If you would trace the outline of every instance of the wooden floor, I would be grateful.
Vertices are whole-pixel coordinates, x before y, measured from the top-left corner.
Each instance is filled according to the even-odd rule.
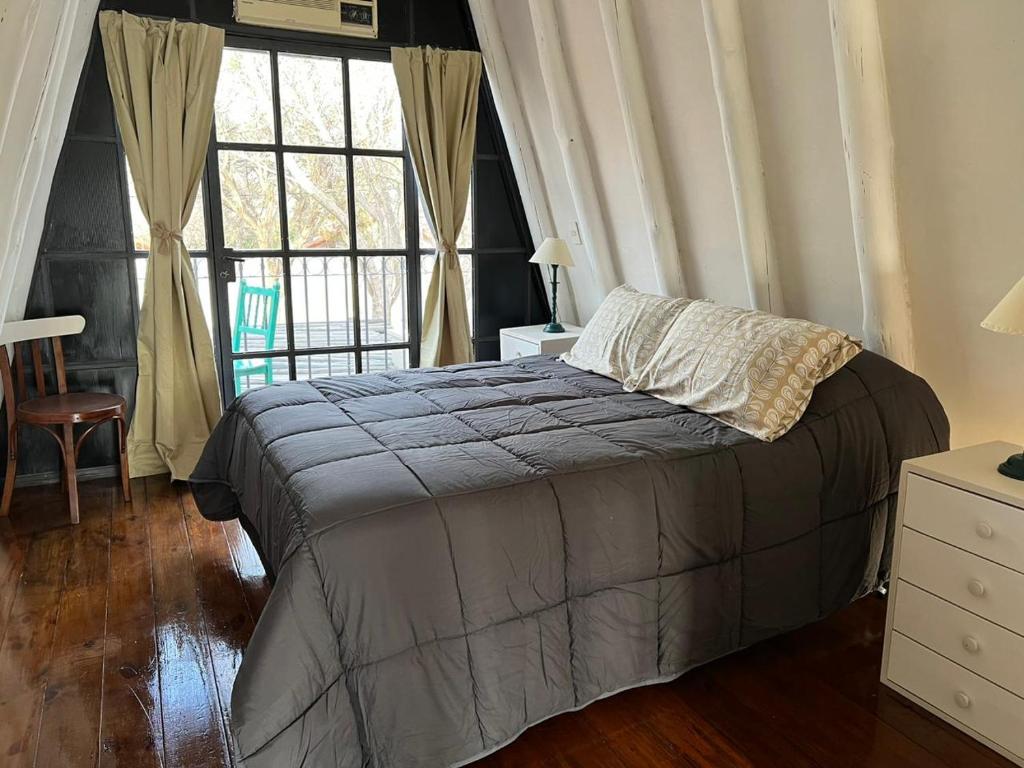
[[[10,519],[0,519],[0,766],[121,766],[125,768],[230,766],[228,694],[246,643],[270,591],[256,554],[237,524],[213,524],[200,517],[188,492],[159,477],[134,483],[135,504],[121,503],[114,480],[82,483],[82,525],[71,528],[56,489],[19,488]],[[477,764],[482,767],[792,766],[1010,766],[1005,761],[878,685],[884,600],[870,596],[828,620],[691,672],[676,682],[627,692],[536,726],[511,745]]]

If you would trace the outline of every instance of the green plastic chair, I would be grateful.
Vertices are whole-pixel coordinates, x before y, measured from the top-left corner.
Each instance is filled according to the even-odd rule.
[[[250,337],[256,337],[263,340],[265,349],[269,350],[273,348],[280,297],[280,284],[276,281],[269,287],[251,286],[243,278],[240,282],[232,342],[232,350],[236,353],[242,351],[243,341]],[[273,382],[272,360],[268,358],[235,360],[233,365],[236,396],[242,394],[241,379],[261,375],[266,385]]]

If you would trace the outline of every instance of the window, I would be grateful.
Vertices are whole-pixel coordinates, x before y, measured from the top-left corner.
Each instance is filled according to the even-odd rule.
[[[207,222],[200,202],[184,233],[218,350],[225,396],[276,381],[387,370],[417,364],[421,312],[435,258],[432,239],[419,208],[411,165],[405,153],[401,107],[391,64],[364,51],[350,55],[304,45],[300,51],[267,42],[259,47],[226,47],[215,102],[214,128],[205,177]],[[470,308],[472,299],[473,229],[470,210],[458,242]],[[137,251],[146,252],[148,231],[134,196],[132,209]],[[141,296],[146,259],[136,259]]]
[[[215,107],[215,150],[224,248],[237,258],[236,279],[227,286],[230,354],[237,391],[272,381],[384,369],[408,364],[411,339],[408,229],[406,210],[407,162],[402,153],[402,117],[395,80],[389,63],[293,52],[227,48],[224,54]]]

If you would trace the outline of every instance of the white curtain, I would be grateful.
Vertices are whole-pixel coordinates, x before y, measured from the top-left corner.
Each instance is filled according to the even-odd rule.
[[[52,181],[67,128],[82,67],[86,58],[99,0],[0,0],[0,131],[0,219],[0,328],[4,320],[22,318],[40,241]]]

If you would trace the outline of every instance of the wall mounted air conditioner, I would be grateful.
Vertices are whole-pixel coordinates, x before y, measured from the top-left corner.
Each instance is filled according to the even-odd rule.
[[[369,38],[376,38],[378,34],[377,0],[234,0],[235,20],[241,23],[277,28]]]

